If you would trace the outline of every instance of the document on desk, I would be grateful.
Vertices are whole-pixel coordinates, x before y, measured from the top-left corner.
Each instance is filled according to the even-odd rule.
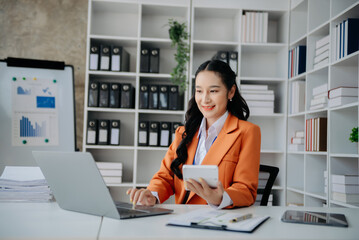
[[[209,229],[230,231],[245,232],[252,233],[255,229],[269,218],[269,216],[257,216],[249,214],[250,215],[241,213],[231,210],[219,210],[204,208],[206,209],[200,209],[176,216],[172,218],[168,221],[167,225],[172,226],[178,226]]]

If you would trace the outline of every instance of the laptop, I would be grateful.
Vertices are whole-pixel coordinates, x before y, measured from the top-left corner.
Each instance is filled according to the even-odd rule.
[[[47,181],[55,197],[58,204],[62,209],[84,213],[118,219],[124,219],[158,215],[171,213],[174,210],[162,208],[137,205],[134,210],[132,204],[124,202],[114,202],[95,162],[91,154],[87,152],[72,152],[34,151],[32,153],[36,161]]]

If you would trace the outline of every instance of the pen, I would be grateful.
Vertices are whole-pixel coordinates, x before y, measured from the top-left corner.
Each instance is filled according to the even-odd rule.
[[[235,218],[231,219],[230,222],[233,223],[242,221],[248,219],[252,218],[252,214],[248,214]]]

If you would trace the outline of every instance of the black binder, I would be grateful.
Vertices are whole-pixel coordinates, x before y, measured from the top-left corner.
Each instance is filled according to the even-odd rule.
[[[109,71],[110,69],[110,50],[109,46],[103,45],[101,45],[100,48],[100,70]]]
[[[89,120],[87,126],[87,137],[86,141],[87,145],[96,145],[97,143],[97,120]]]
[[[113,71],[117,71],[128,72],[129,70],[129,59],[130,57],[128,52],[122,47],[116,46],[112,46],[111,53],[111,70]]]
[[[228,63],[228,52],[226,51],[218,51],[214,56],[212,59],[220,60],[226,63]]]
[[[156,85],[150,85],[149,94],[149,109],[158,109],[158,105],[159,95],[158,86]]]
[[[179,93],[178,86],[171,86],[169,87],[168,98],[168,109],[171,110],[179,110],[180,108],[180,104]]]
[[[160,52],[159,48],[153,48],[152,50],[151,48],[150,55],[150,65],[149,72],[152,73],[159,73],[159,58]]]
[[[171,123],[169,122],[161,122],[160,129],[160,144],[158,144],[162,147],[166,147],[170,145],[170,141],[171,135],[170,136],[171,130]]]
[[[177,128],[182,125],[180,122],[172,122],[171,125],[171,140],[169,141],[173,142],[175,138],[175,133]]]
[[[109,141],[110,145],[120,145],[120,120],[111,120],[110,123],[110,136]]]
[[[168,86],[163,85],[159,87],[159,104],[158,108],[161,109],[165,110],[168,109]]]
[[[148,146],[148,142],[149,132],[148,134],[149,128],[149,123],[146,121],[141,121],[139,122],[138,139],[138,145],[141,146]]]
[[[98,107],[98,103],[99,89],[99,83],[97,82],[91,81],[89,85],[89,89],[88,104],[89,107]]]
[[[120,106],[120,84],[116,83],[111,83],[110,86],[110,94],[109,107],[112,108],[119,108]]]
[[[98,123],[98,145],[108,145],[109,139],[109,121],[107,120],[99,120]]]
[[[121,89],[121,99],[120,104],[121,108],[133,108],[134,102],[134,90],[133,86],[129,83],[125,84],[122,84]]]
[[[234,71],[237,76],[238,72],[238,52],[236,51],[232,51],[228,53],[229,57],[228,55],[229,62],[228,63],[230,66],[232,70],[233,71]]]
[[[100,84],[99,97],[99,107],[108,107],[109,105],[109,84],[107,83],[102,83]]]
[[[121,47],[117,46],[111,46],[111,71],[120,71],[121,67]]]
[[[142,48],[141,50],[140,67],[140,72],[143,73],[148,73],[149,71],[150,60],[150,56],[149,49],[147,48]]]
[[[89,68],[89,70],[98,70],[99,60],[99,49],[97,45],[93,45],[92,43],[90,50]]]
[[[149,146],[158,146],[159,144],[159,127],[160,123],[158,122],[150,122],[149,131]]]
[[[148,85],[144,84],[141,84],[140,88],[139,103],[139,108],[142,109],[148,109],[149,97],[149,92]]]

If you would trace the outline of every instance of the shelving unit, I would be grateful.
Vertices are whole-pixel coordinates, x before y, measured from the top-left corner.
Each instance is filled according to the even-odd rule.
[[[359,18],[359,1],[350,0],[346,1],[334,0],[329,1],[323,0],[307,0],[297,1],[292,0],[290,13],[291,17],[289,49],[299,45],[307,45],[307,51],[306,73],[287,80],[290,85],[293,81],[300,80],[305,81],[306,89],[306,104],[304,113],[288,114],[287,135],[287,146],[295,130],[305,129],[305,120],[315,117],[324,117],[328,118],[327,137],[327,152],[311,152],[307,151],[299,152],[287,152],[287,191],[286,203],[308,206],[359,207],[352,204],[347,204],[332,200],[331,191],[331,174],[359,174],[359,164],[358,145],[350,142],[348,138],[352,128],[358,125],[358,101],[353,103],[334,108],[327,108],[309,111],[312,89],[327,82],[329,89],[345,85],[357,87],[359,82],[358,73],[358,51],[336,62],[335,55],[335,46],[334,42],[336,25],[349,17]],[[313,70],[313,61],[316,41],[327,35],[330,35],[329,52],[329,63]],[[290,101],[290,94],[288,90],[288,101]],[[325,191],[325,186],[328,186],[328,191]]]
[[[292,129],[305,125],[305,120],[308,116],[322,114],[333,120],[328,122],[329,126],[342,113],[352,117],[356,114],[345,108],[300,113],[291,116],[287,111],[288,88],[292,81],[305,79],[308,94],[310,89],[340,74],[343,67],[352,66],[351,71],[355,76],[355,68],[358,64],[358,55],[348,57],[318,70],[313,70],[311,66],[307,66],[307,72],[288,80],[288,48],[301,44],[309,46],[307,51],[311,51],[310,46],[319,38],[333,31],[333,24],[342,20],[342,16],[348,13],[348,8],[357,8],[352,0],[346,7],[339,1],[293,1],[291,10],[289,1],[283,0],[270,1],[264,0],[226,0],[222,1],[210,0],[187,0],[183,1],[169,0],[89,0],[87,48],[89,53],[91,43],[101,42],[123,46],[130,55],[130,72],[86,71],[84,123],[93,118],[121,120],[121,131],[120,146],[105,146],[87,145],[84,140],[83,150],[92,153],[97,161],[118,161],[123,163],[123,183],[109,186],[115,200],[129,201],[125,198],[119,198],[128,187],[145,187],[159,167],[167,148],[138,146],[138,121],[183,121],[187,103],[192,93],[194,76],[199,65],[214,56],[218,50],[238,51],[238,84],[267,84],[275,93],[275,113],[271,115],[251,115],[250,121],[260,126],[262,135],[261,156],[261,163],[279,167],[280,171],[274,186],[274,205],[284,205],[289,202],[293,202],[316,206],[318,202],[328,202],[329,198],[319,189],[324,189],[324,182],[318,178],[324,175],[315,175],[312,169],[326,170],[339,161],[345,161],[356,158],[358,153],[353,150],[346,152],[329,152],[324,154],[287,152],[287,145]],[[188,68],[189,87],[183,98],[184,109],[178,111],[139,109],[139,86],[143,83],[170,85],[170,73],[175,64],[173,56],[175,52],[168,36],[168,21],[171,18],[187,23],[190,39],[190,60]],[[135,109],[87,108],[89,81],[93,80],[108,82],[131,83],[135,88]],[[247,11],[261,11],[268,12],[268,43],[253,43],[241,42],[241,16]],[[141,47],[160,47],[160,73],[140,73],[140,57]],[[354,104],[351,108],[358,115],[358,106]],[[310,185],[310,180],[319,182],[316,187]],[[324,13],[319,4],[326,4],[324,10],[331,13]],[[352,124],[359,122],[357,117],[348,122]],[[86,124],[84,124],[84,139],[86,139]],[[330,80],[329,84],[334,87],[336,82]],[[320,16],[311,11],[320,11]],[[297,26],[290,28],[290,23]]]

